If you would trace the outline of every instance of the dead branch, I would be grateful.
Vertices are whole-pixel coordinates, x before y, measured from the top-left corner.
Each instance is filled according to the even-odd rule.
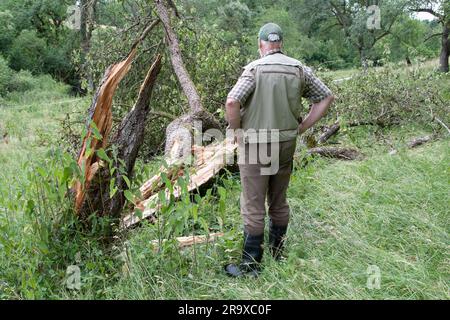
[[[146,28],[144,30],[141,35],[135,42],[132,47],[133,48],[139,45],[147,36],[159,23],[161,21],[158,19],[156,20],[155,20]]]
[[[345,160],[355,160],[363,158],[361,154],[358,150],[349,148],[331,147],[319,147],[315,148],[309,149],[307,153],[311,155],[319,155],[324,157],[335,158]]]
[[[433,115],[433,120],[439,123],[442,127],[446,129],[449,134],[450,134],[450,129],[443,121],[438,118],[434,116]]]
[[[332,126],[327,128],[323,134],[319,137],[318,142],[319,144],[323,144],[327,141],[333,136],[338,133],[340,129],[340,125],[339,122],[336,121]]]
[[[408,143],[408,147],[412,149],[413,148],[415,148],[429,142],[433,140],[433,137],[431,136],[424,136],[426,137],[422,137],[416,138],[412,140]]]

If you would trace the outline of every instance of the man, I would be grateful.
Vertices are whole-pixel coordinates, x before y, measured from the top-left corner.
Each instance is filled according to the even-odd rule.
[[[289,220],[290,211],[286,196],[293,165],[293,157],[296,146],[296,137],[310,128],[322,118],[334,100],[332,93],[313,73],[310,68],[303,65],[298,61],[287,56],[282,51],[283,34],[280,27],[272,22],[261,27],[258,37],[260,58],[246,66],[242,75],[228,96],[226,104],[226,114],[229,127],[237,132],[241,129],[244,133],[240,140],[240,156],[245,159],[239,163],[242,187],[241,202],[241,212],[244,222],[244,246],[241,264],[227,264],[224,269],[228,275],[235,277],[246,275],[258,276],[260,269],[260,265],[263,255],[263,246],[265,222],[265,202],[267,198],[270,221],[269,226],[269,247],[274,259],[279,260],[281,256]],[[301,97],[306,98],[313,104],[309,113],[302,121],[301,114]],[[264,150],[268,150],[271,165],[276,162],[276,170],[267,170],[268,162],[261,159]]]

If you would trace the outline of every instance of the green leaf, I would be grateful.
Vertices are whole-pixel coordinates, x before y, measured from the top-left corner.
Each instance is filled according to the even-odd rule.
[[[87,128],[84,126],[82,130],[81,137],[81,141],[83,141],[87,135]]]
[[[124,175],[122,176],[124,180],[127,185],[128,188],[131,188],[131,184],[130,181],[127,176]]]
[[[199,222],[201,226],[205,232],[209,232],[209,228],[208,224],[204,218],[200,217],[199,220]]]
[[[90,124],[91,130],[92,133],[97,140],[102,140],[103,138],[99,131],[98,127],[96,126],[95,122],[92,121]]]
[[[124,195],[128,201],[134,203],[134,197],[132,193],[128,190],[125,190],[124,193]]]
[[[109,190],[110,188],[110,198],[112,198],[114,196],[118,189],[115,185],[115,178],[112,178],[110,181]]]
[[[192,211],[194,222],[197,222],[198,216],[198,206],[194,206],[192,209]]]
[[[108,162],[108,163],[112,161],[111,160],[108,156],[104,149],[103,148],[99,148],[101,149],[97,150],[97,156],[101,159]]]
[[[143,216],[143,211],[137,208],[135,211],[135,215],[140,219],[142,220]]]

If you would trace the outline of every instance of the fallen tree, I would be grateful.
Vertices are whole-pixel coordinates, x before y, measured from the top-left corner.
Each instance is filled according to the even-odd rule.
[[[187,187],[186,192],[195,192],[204,187],[225,169],[228,169],[234,166],[237,155],[239,149],[237,144],[230,140],[226,140],[205,146],[197,146],[193,148],[194,161],[189,165],[175,163],[168,167],[164,166],[160,168],[159,173],[148,180],[140,187],[140,198],[137,202],[131,213],[127,215],[122,219],[121,228],[126,229],[138,224],[145,219],[149,220],[152,224],[156,222],[158,212],[161,208],[159,198],[159,192],[164,191],[166,200],[172,196],[174,200],[180,199],[183,190],[178,184],[178,178],[188,176]],[[343,160],[357,160],[362,158],[362,154],[358,150],[349,148],[329,147],[319,147],[308,149],[307,154],[336,158]],[[163,173],[173,186],[173,190],[170,191],[163,179],[161,173]]]
[[[408,144],[408,147],[412,149],[420,146],[429,142],[433,140],[433,136],[427,136],[423,137],[420,137],[412,139]]]

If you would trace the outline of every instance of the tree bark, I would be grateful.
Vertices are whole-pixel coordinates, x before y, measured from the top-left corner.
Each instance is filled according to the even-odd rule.
[[[412,149],[413,148],[415,148],[431,141],[432,141],[433,137],[431,136],[424,136],[426,137],[422,137],[416,138],[412,140],[408,143],[408,147]]]
[[[80,30],[81,38],[81,69],[82,75],[86,78],[88,85],[88,90],[91,91],[95,90],[94,80],[92,75],[89,71],[88,60],[89,51],[90,53],[92,33],[94,29],[95,19],[95,8],[98,0],[80,0],[81,20]]]
[[[442,36],[442,41],[441,39],[442,44],[440,58],[440,71],[445,73],[450,71],[449,70],[449,64],[450,44],[449,38],[450,30],[450,23],[446,23],[448,24],[444,24]]]
[[[338,133],[340,129],[340,125],[338,121],[336,121],[331,127],[327,128],[323,134],[319,137],[318,142],[320,144],[322,144],[329,140],[331,137]]]

